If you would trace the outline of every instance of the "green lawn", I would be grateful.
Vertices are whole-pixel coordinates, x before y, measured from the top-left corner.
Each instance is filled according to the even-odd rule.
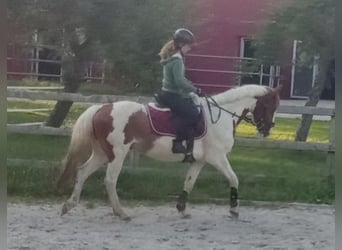
[[[329,186],[322,183],[321,170],[325,163],[326,157],[325,153],[272,149],[262,149],[236,146],[230,156],[230,162],[240,181],[240,198],[246,200],[301,202],[326,202],[331,203],[334,199],[334,187],[332,182]],[[9,164],[8,169],[8,191],[10,196],[49,197],[59,197],[54,188],[55,170],[66,151],[69,138],[61,137],[8,134],[8,158],[13,158],[54,161],[53,162]],[[120,196],[125,199],[160,200],[170,200],[182,190],[187,166],[183,164],[163,163],[142,157],[138,166],[130,167],[127,161],[119,179],[118,188]],[[210,199],[224,199],[229,197],[229,183],[215,169],[208,165],[203,170],[191,195],[192,201],[204,201]],[[104,173],[100,171],[90,178],[85,187],[83,195],[88,198],[97,198],[106,199],[106,193],[103,183]]]
[[[326,153],[275,149],[267,149],[235,146],[229,157],[231,164],[240,181],[240,198],[246,200],[279,201],[296,202],[330,203],[334,201],[334,182],[325,183],[322,179],[321,170],[325,165]],[[8,192],[10,196],[42,198],[50,197],[61,198],[55,191],[54,180],[56,175],[55,169],[66,152],[69,138],[63,137],[14,134],[9,133],[7,141],[8,145],[7,155],[9,159],[27,159],[33,161],[25,163],[20,162],[8,164]],[[118,186],[119,195],[126,200],[134,199],[159,201],[164,200],[172,200],[182,189],[187,167],[183,164],[163,163],[142,157],[138,167],[125,166],[120,176]],[[193,202],[211,199],[222,199],[226,202],[229,195],[229,184],[212,166],[206,166],[203,170],[190,197]],[[270,139],[293,140],[300,120],[296,119],[276,118],[276,125],[271,134]],[[84,189],[83,196],[90,199],[98,198],[105,200],[107,196],[103,183],[104,173],[100,171],[92,176],[86,184]],[[8,116],[8,123],[14,123],[40,121],[45,121],[49,112],[10,112]],[[313,121],[308,141],[315,142],[327,142],[330,122],[326,121]],[[8,101],[8,108],[53,108],[54,102],[32,102]],[[73,106],[64,125],[71,127],[75,120],[86,107],[78,104]],[[237,131],[238,136],[249,137],[254,137],[256,133],[255,128],[243,122]],[[32,160],[43,160],[37,163]]]
[[[300,124],[300,118],[276,118],[275,122],[275,126],[272,131],[269,137],[270,139],[294,141],[296,133],[296,131]],[[313,120],[308,139],[307,142],[316,142],[325,143],[329,142],[329,137],[330,121],[325,121]],[[239,125],[237,129],[237,135],[245,137],[255,137],[256,133],[255,127],[244,122]]]
[[[33,109],[48,109],[53,110],[55,102],[51,101],[35,101],[31,102],[23,101],[8,101],[7,109],[28,109],[28,111],[22,112],[7,112],[7,123],[12,124],[30,122],[45,122],[50,114],[50,111],[38,111]],[[73,104],[69,113],[63,125],[67,127],[72,127],[73,124],[82,112],[84,112],[89,105],[85,104]],[[34,111],[30,111],[31,108]]]

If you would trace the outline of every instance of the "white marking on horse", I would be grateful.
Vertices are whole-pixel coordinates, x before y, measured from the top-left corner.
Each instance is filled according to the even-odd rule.
[[[180,161],[185,157],[181,154],[172,154],[171,147],[173,138],[169,136],[159,136],[153,133],[151,128],[143,105],[134,102],[125,101],[114,103],[110,113],[108,107],[98,113],[99,117],[102,112],[106,122],[104,134],[96,133],[97,137],[103,138],[107,134],[105,146],[112,145],[113,161],[109,162],[106,155],[96,142],[89,144],[92,149],[92,156],[78,170],[77,181],[70,199],[64,204],[62,213],[68,212],[78,201],[81,189],[84,182],[90,174],[94,172],[101,164],[108,163],[105,181],[107,190],[114,214],[118,215],[123,219],[128,219],[120,204],[116,189],[117,180],[127,153],[132,148],[148,155],[158,160],[167,161]],[[205,136],[194,142],[194,156],[197,161],[192,164],[188,171],[184,186],[184,192],[190,192],[204,164],[209,163],[228,179],[231,189],[231,215],[236,216],[239,210],[238,193],[239,181],[226,156],[231,150],[234,144],[234,128],[243,112],[247,109],[252,113],[254,119],[262,129],[258,128],[266,137],[272,126],[275,111],[279,104],[279,88],[273,89],[263,86],[246,85],[238,88],[226,91],[213,97],[221,107],[236,115],[223,112],[216,123],[211,123],[208,106],[204,98],[199,99],[204,109],[205,117],[207,121],[207,132]],[[71,137],[77,139],[91,136],[90,130],[86,129],[92,121],[96,110],[88,109],[80,118],[86,126],[76,126]],[[211,106],[212,115],[218,117],[219,108]],[[73,143],[68,151],[77,151],[73,147],[79,146],[79,143]],[[185,204],[185,198],[180,206],[184,214]],[[73,162],[72,156],[68,161]],[[98,133],[101,126],[97,126]],[[75,168],[79,167],[74,163]]]

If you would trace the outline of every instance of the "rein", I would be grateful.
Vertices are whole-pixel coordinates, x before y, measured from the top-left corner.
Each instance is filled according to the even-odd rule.
[[[206,100],[212,124],[216,124],[219,120],[221,116],[221,111],[223,111],[231,115],[233,116],[231,117],[236,117],[242,120],[255,126],[257,126],[257,124],[251,119],[247,117],[238,115],[234,112],[232,112],[224,108],[217,103],[212,96],[204,96],[205,100]],[[219,113],[216,120],[213,119],[213,115],[211,107],[211,105],[219,109]]]

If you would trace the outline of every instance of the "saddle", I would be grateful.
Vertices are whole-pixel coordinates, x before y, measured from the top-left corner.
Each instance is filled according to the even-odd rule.
[[[174,125],[174,121],[175,117],[173,113],[170,109],[166,107],[161,104],[153,103],[149,103],[145,105],[145,106],[151,127],[154,132],[158,135],[176,137],[176,130]],[[207,125],[202,110],[202,106],[201,108],[199,123],[196,130],[195,135],[195,139],[199,139],[203,137],[206,133],[207,129]]]

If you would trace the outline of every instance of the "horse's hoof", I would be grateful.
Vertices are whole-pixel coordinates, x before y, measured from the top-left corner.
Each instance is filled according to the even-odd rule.
[[[60,216],[62,216],[68,212],[69,210],[67,204],[64,204],[62,208]]]
[[[63,205],[61,213],[61,217],[62,216],[67,213],[78,204],[73,201],[66,201]]]
[[[239,215],[239,212],[232,210],[230,210],[231,217],[234,219],[238,219]]]
[[[181,212],[181,218],[184,219],[190,219],[191,217],[191,215],[189,214],[184,213],[186,212]]]
[[[125,217],[120,217],[123,221],[128,222],[129,222],[131,221],[131,217],[129,216],[123,216]]]
[[[186,204],[184,203],[177,203],[176,207],[178,211],[179,212],[183,212],[185,210],[186,206]]]

